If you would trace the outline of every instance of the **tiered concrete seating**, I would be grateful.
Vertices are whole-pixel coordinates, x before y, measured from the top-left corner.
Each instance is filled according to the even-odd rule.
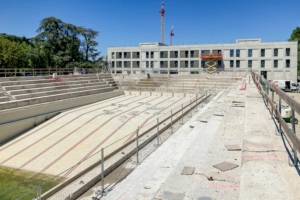
[[[231,75],[218,75],[214,76],[202,75],[151,75],[151,79],[145,78],[147,76],[141,76],[139,77],[133,76],[130,81],[130,76],[116,77],[116,78],[122,85],[123,89],[128,90],[136,90],[136,89],[140,90],[161,91],[165,90],[170,91],[177,91],[175,92],[182,91],[191,92],[195,91],[212,89],[221,90],[226,88],[234,83],[242,77],[242,76],[236,78]]]
[[[53,79],[51,76],[37,77],[18,77],[0,78],[0,87],[6,94],[10,95],[11,101],[24,101],[31,100],[31,102],[42,103],[72,98],[112,91],[118,88],[116,84],[111,76],[112,75],[102,75],[98,76],[95,74],[88,74],[86,75],[73,75],[59,76]],[[0,102],[7,101],[9,98],[1,93],[0,96]]]
[[[1,92],[0,93],[0,102],[4,102],[8,100],[8,97],[6,96]]]

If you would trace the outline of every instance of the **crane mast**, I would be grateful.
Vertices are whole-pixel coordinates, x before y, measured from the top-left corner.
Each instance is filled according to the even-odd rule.
[[[164,16],[165,12],[164,7],[164,2],[162,2],[162,6],[160,10],[159,11],[161,14],[161,43],[164,43]]]

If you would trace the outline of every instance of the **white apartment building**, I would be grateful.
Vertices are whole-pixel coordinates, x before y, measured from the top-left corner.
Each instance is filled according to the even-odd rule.
[[[280,79],[292,80],[297,83],[297,66],[298,42],[262,42],[261,39],[238,39],[234,44],[216,44],[194,45],[186,45],[170,46],[160,43],[141,43],[136,47],[108,47],[108,62],[111,69],[112,73],[135,74],[145,73],[168,74],[193,74],[206,73],[207,68],[213,69],[220,71],[239,71],[245,69],[250,69],[264,76],[269,80]]]

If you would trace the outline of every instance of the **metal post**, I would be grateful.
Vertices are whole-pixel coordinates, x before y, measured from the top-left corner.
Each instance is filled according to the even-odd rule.
[[[104,188],[104,148],[101,148],[101,180],[102,188],[101,193],[104,194],[105,193]]]
[[[191,105],[192,100],[190,100],[190,112],[192,118],[192,114]]]
[[[269,94],[269,89],[267,85],[266,86],[266,96],[267,94],[266,99],[267,108],[268,110],[268,105],[269,101],[268,103],[268,98],[267,98]]]
[[[173,135],[173,124],[172,113],[172,109],[171,111],[171,132]]]
[[[136,145],[137,151],[136,153],[137,157],[137,164],[139,164],[139,145],[138,141],[139,133],[139,125],[138,128],[136,132],[136,143],[137,147]]]
[[[159,146],[159,118],[157,118],[157,146]]]
[[[293,107],[292,110],[292,130],[294,134],[296,134],[295,125],[295,113]],[[294,166],[297,166],[298,161],[297,152],[296,146],[293,144],[294,158]]]
[[[274,91],[272,89],[272,105],[274,102]],[[273,113],[273,109],[271,109],[272,111],[271,110],[272,114],[272,118],[274,116]]]
[[[182,117],[181,120],[182,118],[182,126],[183,124],[183,116],[184,118],[183,113],[183,103],[182,106],[182,115],[181,113]]]
[[[41,195],[41,186],[39,185],[37,185],[36,190],[36,194],[37,198],[35,199],[40,200],[41,198],[40,199]]]
[[[278,116],[278,118],[281,117],[281,98],[279,95],[279,110],[280,116]],[[282,132],[282,130],[280,120],[278,120],[279,124],[280,135]]]

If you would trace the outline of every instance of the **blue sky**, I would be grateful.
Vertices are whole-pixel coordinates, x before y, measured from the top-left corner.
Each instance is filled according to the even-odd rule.
[[[40,21],[44,18],[52,16],[59,18],[65,22],[99,31],[99,35],[97,39],[99,46],[98,48],[102,55],[106,55],[107,47],[112,46],[136,46],[141,42],[151,42],[160,41],[160,14],[158,11],[161,6],[161,1],[155,0],[0,0],[0,33],[14,34],[19,36],[32,37],[36,35],[36,31],[39,25]],[[296,26],[300,26],[300,14],[299,10],[300,4],[300,0],[191,0],[187,1],[181,0],[165,0],[165,43],[169,44],[170,39],[169,34],[170,29],[174,24],[174,31],[173,44],[229,43],[235,42],[236,39],[251,38],[262,38],[264,42],[273,41],[284,41],[288,39],[292,31]]]

